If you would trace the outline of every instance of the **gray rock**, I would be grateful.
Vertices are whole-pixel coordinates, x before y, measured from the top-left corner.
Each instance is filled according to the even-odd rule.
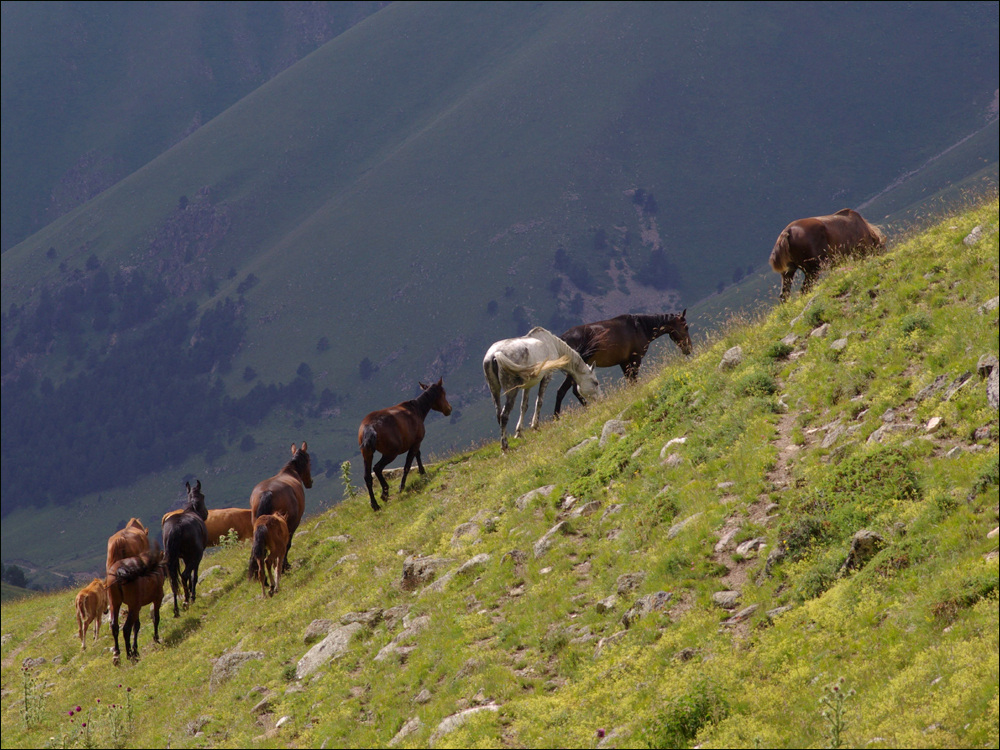
[[[273,695],[269,695],[260,700],[251,710],[252,715],[260,715],[268,713],[272,713],[274,707],[273,702]]]
[[[996,410],[1000,409],[1000,367],[993,367],[988,375],[986,388],[987,398],[987,402],[990,408]]]
[[[599,446],[604,447],[613,436],[624,437],[627,431],[627,427],[632,422],[615,419],[606,421],[603,427],[599,442]]]
[[[572,511],[570,518],[577,518],[583,516],[587,516],[597,512],[602,506],[601,501],[595,500],[587,502]]]
[[[338,559],[334,566],[342,565],[348,562],[354,561],[359,559],[358,554],[354,553],[349,553],[345,555]]]
[[[201,715],[186,724],[186,731],[193,736],[198,736],[203,728],[210,722],[212,717],[207,715]]]
[[[612,595],[596,603],[595,608],[599,615],[614,610],[617,603],[617,596]]]
[[[1000,297],[995,297],[979,306],[979,313],[984,315],[988,312],[996,310],[1000,307]]]
[[[924,427],[925,433],[930,434],[934,433],[940,428],[943,423],[943,418],[934,416],[930,419]]]
[[[780,342],[788,346],[794,346],[798,339],[798,335],[794,333],[790,333],[782,338]]]
[[[409,605],[398,605],[383,611],[383,620],[389,630],[393,630],[408,614],[410,609]]]
[[[460,525],[455,528],[451,542],[451,546],[459,546],[480,536],[480,524],[473,522],[468,522]]]
[[[352,536],[345,534],[328,537],[323,541],[335,544],[341,544],[348,543],[353,540]]]
[[[875,443],[884,444],[894,434],[904,433],[915,429],[917,426],[909,423],[885,423],[869,435],[866,442],[870,444]]]
[[[308,625],[304,634],[304,642],[308,644],[327,636],[333,626],[333,621],[328,619],[315,619]]]
[[[382,609],[374,608],[373,609],[361,612],[350,612],[341,616],[340,621],[341,625],[348,625],[353,623],[357,623],[369,628],[373,628],[383,620],[384,613]]]
[[[849,342],[847,337],[843,337],[833,341],[830,345],[830,349],[838,352],[843,351],[847,346]]]
[[[965,245],[970,247],[979,242],[983,235],[983,231],[982,226],[977,226],[962,240]]]
[[[977,372],[981,378],[987,377],[992,370],[998,367],[999,363],[997,357],[991,354],[984,354],[979,357],[977,364]]]
[[[346,652],[353,636],[365,628],[362,624],[355,622],[334,629],[321,641],[312,647],[299,661],[296,668],[296,678],[301,680],[332,659],[337,657]]]
[[[609,516],[613,515],[621,511],[624,506],[621,504],[611,504],[605,511],[602,515],[601,519],[602,521],[606,520]]]
[[[441,737],[459,728],[472,716],[478,713],[486,711],[496,712],[500,709],[495,703],[490,703],[483,705],[469,708],[447,717],[441,721],[427,742],[432,748]]]
[[[830,323],[823,323],[823,324],[814,329],[810,333],[810,337],[814,338],[818,338],[825,337],[829,333],[830,327]]]
[[[743,542],[736,547],[736,554],[744,556],[748,556],[755,553],[759,550],[766,546],[767,541],[766,537],[757,537]]]
[[[550,548],[554,542],[556,536],[569,533],[570,527],[566,521],[561,521],[553,527],[535,543],[533,548],[535,559],[543,556]]]
[[[725,352],[718,366],[719,369],[724,370],[731,370],[737,367],[743,360],[743,352],[741,346],[734,346]]]
[[[934,381],[923,388],[918,392],[914,398],[916,402],[921,402],[932,396],[943,388],[947,382],[948,376],[943,374],[936,377]]]
[[[826,449],[831,448],[845,431],[845,427],[838,420],[828,427],[826,434],[821,444],[821,448]]]
[[[648,574],[644,571],[638,571],[638,572],[622,574],[617,578],[616,585],[616,589],[618,596],[624,596],[639,587],[645,579]]]
[[[793,609],[793,606],[789,605],[785,605],[767,611],[766,613],[768,618],[772,620],[789,611]]]
[[[712,595],[713,603],[722,608],[731,610],[735,609],[742,595],[739,591],[719,591]]]
[[[745,621],[750,617],[760,608],[760,604],[753,604],[741,610],[731,617],[723,622],[721,626],[728,627],[733,626]]]
[[[34,658],[27,658],[22,661],[22,669],[29,670],[33,669],[48,662],[44,657],[36,657]]]
[[[588,437],[573,447],[566,451],[565,455],[568,456],[575,454],[582,451],[593,444],[599,441],[597,437]]]
[[[724,481],[717,484],[716,489],[721,491],[725,491],[730,489],[736,486],[736,483],[732,481]]]
[[[375,661],[383,661],[393,655],[405,656],[413,651],[415,647],[402,645],[427,628],[431,621],[429,616],[425,615],[410,619],[408,615],[403,618],[404,629],[376,654]]]
[[[209,692],[213,693],[223,683],[235,675],[248,661],[264,659],[264,653],[259,651],[249,652],[232,651],[224,654],[215,661],[210,678]]]
[[[862,567],[885,546],[885,540],[877,533],[864,528],[853,535],[849,553],[840,571],[845,573]]]
[[[627,612],[622,616],[621,621],[622,625],[627,629],[635,622],[642,617],[651,613],[664,610],[672,597],[672,593],[660,591],[642,597],[633,604]]]
[[[621,642],[627,635],[626,629],[615,633],[609,636],[599,639],[594,654],[594,659],[597,659],[603,652],[607,648]]]
[[[725,550],[730,544],[741,528],[737,526],[724,532],[714,547],[714,552],[719,553]]]
[[[683,462],[683,458],[677,453],[672,453],[663,460],[662,463],[665,467],[672,468],[678,466]]]
[[[450,566],[454,563],[454,559],[446,558],[425,557],[417,555],[408,557],[404,561],[402,577],[402,589],[411,591],[432,581],[440,570]]]
[[[473,557],[464,563],[457,569],[456,574],[461,575],[473,573],[484,568],[491,558],[490,554],[482,553]]]
[[[671,453],[670,449],[674,446],[683,445],[687,442],[687,436],[670,439],[661,449],[659,456],[661,461],[666,460]]]
[[[419,705],[422,705],[427,703],[432,699],[432,695],[429,690],[423,689],[413,698],[413,702]]]
[[[670,540],[675,538],[689,525],[702,516],[701,511],[671,526],[667,533],[667,539]]]
[[[422,729],[424,725],[418,717],[412,717],[405,723],[393,738],[389,741],[388,745],[393,747],[410,735]]]
[[[540,498],[547,498],[555,488],[555,485],[546,485],[530,491],[522,495],[515,500],[515,506],[520,510],[525,510],[531,503]]]

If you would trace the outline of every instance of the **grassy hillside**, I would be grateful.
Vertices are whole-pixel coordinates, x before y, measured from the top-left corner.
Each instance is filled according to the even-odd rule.
[[[271,601],[245,580],[246,547],[223,550],[205,560],[199,601],[177,621],[165,616],[157,646],[144,612],[139,663],[115,668],[103,647],[79,653],[69,591],[3,604],[3,745],[205,746],[583,746],[954,747],[998,745],[998,416],[976,371],[981,355],[997,356],[998,204],[995,198],[900,242],[882,256],[835,268],[815,290],[755,320],[737,320],[688,360],[648,373],[644,381],[514,442],[507,456],[493,443],[445,459],[376,516],[360,496],[308,521],[294,540],[291,571]],[[334,658],[309,671],[300,660],[319,641],[304,642],[310,623]],[[876,533],[869,555],[852,552],[852,538],[862,529]],[[401,576],[415,562],[437,570],[433,579]],[[728,370],[719,365],[735,345],[743,357]],[[602,446],[597,439],[610,419],[620,423]]]
[[[180,458],[162,462],[163,471],[101,487],[60,488],[58,499],[79,519],[95,507],[117,519],[169,502],[185,474],[218,476],[218,497],[240,499],[290,441],[306,438],[332,467],[356,454],[356,424],[366,412],[411,397],[417,380],[444,376],[457,422],[433,433],[429,447],[445,452],[493,434],[478,358],[491,342],[540,323],[555,329],[624,312],[677,309],[762,263],[776,233],[790,218],[857,204],[995,117],[996,4],[922,6],[915,12],[897,5],[781,5],[416,3],[390,5],[308,55],[122,181],[3,254],[5,403],[21,403],[6,390],[14,379],[29,383],[50,417],[60,401],[44,397],[47,378],[54,392],[113,358],[146,361],[127,344],[162,323],[170,305],[187,310],[190,333],[158,374],[175,367],[179,384],[198,324],[227,299],[238,308],[244,330],[233,358],[207,370],[198,386],[238,400],[259,384],[289,384],[305,363],[319,391],[327,387],[342,400],[335,409],[299,404],[275,409],[251,428],[206,419],[186,436]],[[113,332],[78,314],[67,317],[84,330],[74,341],[58,335],[32,352],[11,346],[44,300],[102,271],[162,280],[170,294],[152,321]],[[121,418],[72,414],[82,432],[104,430],[104,442],[55,428],[41,436],[34,418],[4,419],[5,477],[28,463],[9,446],[26,446],[25,432],[40,438],[29,452],[63,466],[80,457],[79,445],[147,445],[171,426]],[[30,540],[45,521],[67,514],[50,505],[4,522],[5,555],[11,527]],[[114,383],[115,400],[153,402],[156,395]],[[366,358],[380,369],[363,381],[358,366]],[[822,90],[828,108],[802,110]],[[565,270],[554,266],[560,248],[570,260]],[[247,437],[259,447],[244,453],[239,445]],[[112,463],[108,447],[92,460]]]

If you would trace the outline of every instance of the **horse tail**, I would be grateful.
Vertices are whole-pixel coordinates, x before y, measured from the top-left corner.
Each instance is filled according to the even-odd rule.
[[[250,559],[248,570],[248,580],[252,581],[256,580],[264,565],[265,551],[267,536],[267,528],[265,524],[261,524],[254,530]]]
[[[269,490],[265,490],[261,494],[257,504],[256,512],[255,516],[258,518],[264,515],[269,515],[274,513],[273,506],[273,493]]]
[[[377,434],[374,428],[370,424],[366,424],[363,429],[360,444],[361,449],[370,453],[374,453],[376,449],[377,439]]]
[[[164,529],[164,537],[165,559],[168,573],[170,578],[172,589],[176,590],[178,584],[181,553],[182,535],[176,523]]]
[[[778,273],[784,273],[788,269],[791,258],[790,255],[790,229],[786,228],[779,236],[771,252],[769,261],[772,269]]]
[[[495,355],[486,358],[483,362],[483,368],[485,377],[496,407],[499,408],[499,396],[501,388],[499,377],[499,369]]]

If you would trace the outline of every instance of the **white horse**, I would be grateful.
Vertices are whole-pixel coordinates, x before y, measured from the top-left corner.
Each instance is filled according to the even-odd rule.
[[[501,432],[502,449],[507,450],[506,425],[519,389],[523,391],[521,410],[514,437],[521,437],[524,419],[528,406],[529,390],[538,383],[538,389],[531,429],[537,429],[544,391],[555,370],[563,370],[578,385],[584,405],[590,399],[601,395],[600,386],[592,368],[567,343],[544,328],[535,327],[522,337],[501,340],[491,346],[484,357],[483,368],[493,399]],[[506,397],[501,408],[501,393]]]

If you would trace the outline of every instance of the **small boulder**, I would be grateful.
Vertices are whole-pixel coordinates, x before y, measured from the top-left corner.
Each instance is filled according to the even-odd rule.
[[[393,738],[389,741],[388,745],[393,746],[397,745],[407,737],[423,728],[424,725],[418,717],[412,717],[405,723]]]
[[[232,651],[224,654],[215,661],[210,678],[209,692],[213,693],[222,683],[228,680],[249,661],[264,659],[264,653],[259,651],[249,652]]]
[[[358,623],[368,628],[373,628],[382,621],[384,613],[382,609],[374,608],[373,609],[361,612],[350,612],[341,616],[340,621],[341,625],[348,625],[354,623]]]
[[[315,619],[307,627],[303,637],[304,642],[308,644],[325,637],[328,635],[333,625],[333,621],[326,619]]]
[[[622,625],[627,629],[640,618],[653,612],[663,611],[672,597],[672,593],[668,592],[660,591],[642,597],[633,604],[624,614],[621,619]]]
[[[702,516],[701,511],[671,526],[666,535],[668,540],[671,540],[678,536],[686,527]]]
[[[877,533],[863,528],[853,536],[849,553],[841,569],[842,573],[861,568],[885,546],[885,540]]]
[[[530,491],[522,495],[515,500],[515,506],[520,510],[524,510],[533,502],[537,499],[549,496],[555,488],[555,485],[546,485]]]
[[[624,437],[630,422],[616,419],[606,421],[603,427],[599,442],[600,447],[604,447],[608,443],[612,436]]]
[[[365,627],[359,623],[355,622],[334,629],[323,640],[312,647],[299,661],[296,668],[296,678],[301,680],[332,659],[338,657],[347,651],[352,637]]]
[[[561,521],[553,527],[535,543],[533,549],[535,558],[541,557],[548,551],[554,542],[555,537],[561,534],[568,534],[570,531],[570,525],[565,521]]]
[[[725,352],[717,368],[725,371],[735,369],[743,360],[743,352],[741,346],[734,346]]]
[[[455,559],[445,558],[425,557],[416,555],[407,557],[404,562],[401,585],[404,590],[411,591],[432,581],[440,570],[453,564]]]
[[[617,578],[616,585],[616,589],[618,596],[624,596],[639,587],[645,579],[648,574],[644,571],[638,571],[638,572],[622,574]]]
[[[718,606],[724,609],[730,610],[735,609],[742,595],[739,591],[719,591],[712,595],[712,601]]]
[[[575,454],[582,451],[596,442],[598,442],[598,438],[594,437],[588,437],[573,447],[566,451],[565,455],[568,456]]]
[[[470,574],[478,571],[485,567],[491,558],[490,554],[482,553],[473,557],[461,565],[456,571],[456,575]]]

